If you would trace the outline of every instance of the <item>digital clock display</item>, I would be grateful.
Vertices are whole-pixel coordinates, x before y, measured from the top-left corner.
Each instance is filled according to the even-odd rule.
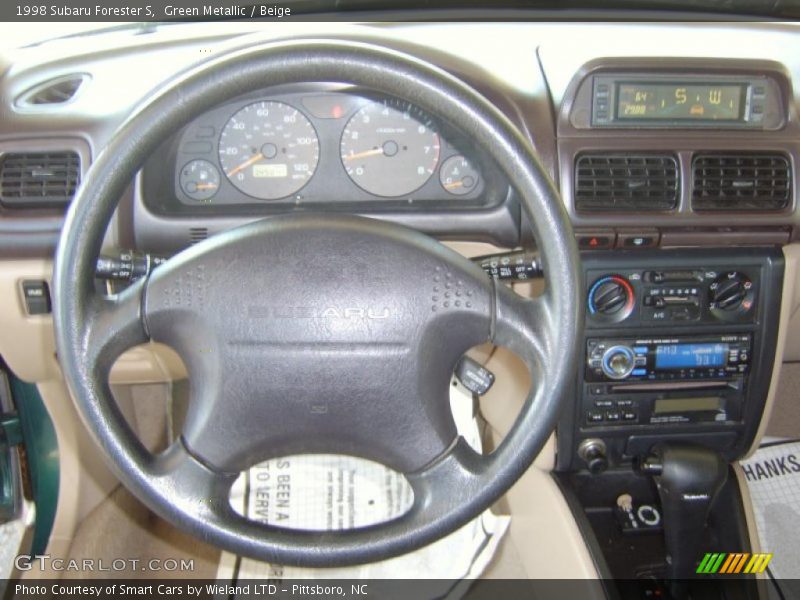
[[[697,121],[741,121],[743,117],[744,98],[747,90],[747,84],[704,84],[619,82],[616,91],[616,119],[623,120]]]

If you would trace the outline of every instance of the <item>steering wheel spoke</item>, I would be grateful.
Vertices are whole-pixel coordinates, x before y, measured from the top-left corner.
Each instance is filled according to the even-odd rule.
[[[540,372],[550,356],[551,344],[549,333],[552,329],[550,303],[550,297],[546,294],[533,298],[528,298],[518,295],[510,287],[497,283],[494,334],[493,343],[505,347],[516,353],[532,371]]]
[[[170,447],[159,455],[151,456],[143,465],[143,473],[158,487],[160,492],[173,498],[173,504],[176,514],[189,514],[201,521],[221,521],[230,517],[233,511],[229,499],[231,487],[239,474],[222,472],[211,468],[188,450],[183,439],[179,437]]]
[[[104,296],[94,293],[90,295],[85,305],[84,328],[84,345],[88,364],[96,365],[100,372],[107,373],[116,358],[124,351],[134,346],[149,341],[142,317],[142,297],[146,284],[145,278],[134,282],[124,290],[111,296]]]
[[[436,460],[419,471],[405,475],[414,492],[414,509],[425,515],[435,514],[443,519],[453,508],[465,498],[480,495],[485,488],[482,476],[487,469],[491,467],[491,459],[476,452],[460,435],[447,451]]]

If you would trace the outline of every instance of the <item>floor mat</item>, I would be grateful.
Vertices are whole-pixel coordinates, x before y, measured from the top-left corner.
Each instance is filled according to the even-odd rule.
[[[780,583],[780,588],[791,595],[785,597],[800,598],[800,538],[796,535],[800,526],[800,441],[765,444],[749,459],[741,463],[753,502],[762,551],[773,554],[768,566],[768,573]]]

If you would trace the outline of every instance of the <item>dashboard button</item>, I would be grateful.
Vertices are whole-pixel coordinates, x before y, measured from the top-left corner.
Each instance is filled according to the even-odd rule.
[[[650,248],[658,246],[660,234],[656,231],[631,231],[629,232],[617,231],[617,247],[627,249],[639,249]]]
[[[576,237],[579,249],[586,250],[594,250],[609,249],[613,247],[617,236],[612,232],[590,232],[588,233],[577,233]]]
[[[592,411],[587,412],[587,422],[594,423],[601,422],[604,420],[604,416],[602,412]]]
[[[618,411],[607,411],[605,415],[607,421],[619,421],[621,417],[621,413]]]
[[[46,282],[42,280],[26,280],[22,282],[22,287],[26,310],[29,315],[39,315],[51,313],[51,304],[48,286]]]

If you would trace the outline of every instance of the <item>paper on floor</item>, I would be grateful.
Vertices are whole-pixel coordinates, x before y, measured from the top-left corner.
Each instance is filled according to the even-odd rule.
[[[769,570],[776,579],[796,580],[800,575],[800,538],[797,534],[800,524],[800,442],[793,442],[762,447],[749,459],[741,462],[754,507],[761,546],[761,552],[774,554],[769,564]]]

